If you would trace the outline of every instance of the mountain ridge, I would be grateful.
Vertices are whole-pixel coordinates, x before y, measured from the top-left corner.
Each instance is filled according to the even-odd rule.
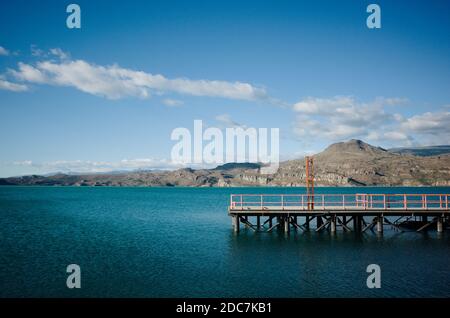
[[[360,140],[353,139],[348,141],[336,143],[329,146],[323,151],[314,155],[315,177],[317,186],[450,186],[450,154],[444,154],[424,157],[391,151],[380,147],[373,146]],[[83,174],[58,174],[50,176],[41,176],[35,175],[19,177],[1,178],[0,185],[94,186],[179,186],[202,187],[261,186],[305,186],[305,173],[304,158],[281,162],[278,171],[273,174],[260,174],[261,165],[256,163],[228,163],[212,169],[197,169],[187,168],[170,171],[135,171],[123,173]]]

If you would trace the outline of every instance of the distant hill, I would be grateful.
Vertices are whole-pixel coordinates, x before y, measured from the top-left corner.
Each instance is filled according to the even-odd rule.
[[[438,146],[414,147],[394,148],[389,149],[390,152],[392,152],[400,154],[406,154],[418,156],[433,156],[445,154],[450,154],[450,145],[440,145]]]
[[[261,166],[261,164],[257,163],[226,163],[215,168],[212,170],[224,170],[243,169],[259,169]]]
[[[450,186],[450,154],[441,154],[433,156],[420,156],[388,150],[368,144],[360,140],[353,140],[332,144],[321,153],[314,155],[315,180],[318,186],[376,186],[389,186],[393,185],[404,186]],[[139,171],[119,173],[91,174],[58,174],[51,176],[29,176],[0,179],[0,185],[48,185],[71,186],[183,186],[206,187],[251,186],[305,186],[305,171],[304,158],[279,163],[280,167],[275,174],[267,175],[260,173],[261,164],[252,163],[230,163],[211,169],[202,169],[196,170],[189,168],[172,171]]]

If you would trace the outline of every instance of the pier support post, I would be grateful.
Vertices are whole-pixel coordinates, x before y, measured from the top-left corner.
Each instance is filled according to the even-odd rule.
[[[362,228],[362,223],[361,216],[357,215],[354,215],[353,220],[353,228],[355,232],[361,232]]]
[[[383,232],[383,228],[384,218],[383,216],[378,216],[377,219],[377,231],[378,233],[382,233]]]
[[[272,228],[273,224],[272,219],[274,218],[270,216],[269,217],[269,222],[268,220],[269,226],[269,228]]]
[[[284,231],[285,233],[289,233],[290,229],[290,227],[289,216],[286,216],[284,220]]]
[[[422,222],[427,223],[428,223],[428,220],[427,216],[422,216]]]
[[[442,233],[443,231],[443,219],[442,217],[438,217],[437,220],[437,231],[438,233]]]
[[[308,216],[306,216],[305,225],[306,230],[309,231],[310,229],[310,217]]]
[[[278,226],[277,225],[278,229],[282,230],[281,229],[285,226],[283,226],[283,218],[279,216],[277,216],[277,220]]]
[[[336,215],[335,215],[331,217],[330,229],[332,234],[336,233]]]
[[[239,232],[240,226],[239,221],[240,223],[239,216],[237,215],[233,215],[232,218],[232,223],[234,232],[237,233]]]
[[[257,221],[257,226],[256,226],[258,230],[260,229],[261,225],[261,223],[260,216],[258,216],[256,217]]]

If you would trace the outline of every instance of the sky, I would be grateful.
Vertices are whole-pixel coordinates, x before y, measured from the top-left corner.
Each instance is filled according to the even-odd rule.
[[[450,1],[266,1],[247,0],[185,1],[181,0],[147,1],[56,1],[17,0],[0,2],[0,177],[59,172],[99,172],[140,169],[169,169],[177,167],[171,161],[171,150],[175,143],[170,137],[174,128],[183,127],[193,130],[194,120],[202,120],[205,127],[233,127],[280,128],[280,159],[290,159],[321,151],[329,144],[356,138],[383,148],[450,144]],[[72,2],[81,7],[81,29],[68,29],[66,8]],[[368,29],[366,8],[372,2],[381,7],[381,29]]]

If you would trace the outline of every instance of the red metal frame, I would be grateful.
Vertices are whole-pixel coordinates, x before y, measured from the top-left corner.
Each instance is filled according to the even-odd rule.
[[[308,209],[310,210],[314,209],[314,164],[313,157],[307,156],[305,158],[305,169],[306,187],[307,195]]]

